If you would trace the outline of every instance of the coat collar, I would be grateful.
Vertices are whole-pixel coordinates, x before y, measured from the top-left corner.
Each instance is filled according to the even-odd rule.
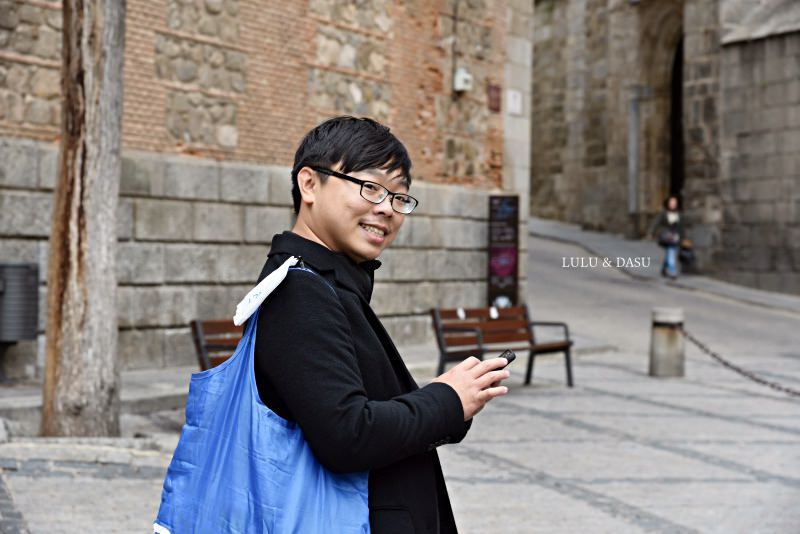
[[[374,282],[374,271],[380,267],[381,261],[374,259],[357,263],[344,253],[332,251],[323,245],[288,230],[273,236],[271,249],[267,256],[283,253],[302,257],[303,261],[321,274],[325,272],[333,272],[335,280],[341,285],[353,291],[369,303],[371,298]]]

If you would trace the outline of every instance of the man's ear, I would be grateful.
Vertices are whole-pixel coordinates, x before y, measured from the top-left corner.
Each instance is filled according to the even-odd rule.
[[[318,174],[308,167],[304,167],[298,172],[297,181],[299,190],[301,197],[301,203],[308,204],[309,206],[313,204],[320,185]]]

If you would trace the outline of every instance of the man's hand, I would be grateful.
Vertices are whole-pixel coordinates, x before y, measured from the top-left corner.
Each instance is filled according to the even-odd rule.
[[[511,376],[507,370],[499,370],[508,364],[507,358],[492,358],[482,361],[473,356],[468,358],[433,380],[431,382],[443,382],[453,387],[461,399],[465,422],[482,410],[485,405],[492,399],[498,396],[504,395],[508,392],[508,388],[504,386],[499,386],[500,381]]]

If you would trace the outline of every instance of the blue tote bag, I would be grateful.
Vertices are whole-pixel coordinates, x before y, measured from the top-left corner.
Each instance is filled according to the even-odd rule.
[[[255,380],[254,367],[254,346],[260,304],[291,269],[293,257],[284,264],[266,292],[262,284],[253,289],[239,306],[247,301],[254,310],[234,354],[220,365],[202,372],[192,374],[181,436],[166,474],[160,508],[153,527],[156,534],[294,534],[338,533],[349,534],[369,534],[368,472],[333,474],[316,460],[297,423],[283,419],[261,402]]]

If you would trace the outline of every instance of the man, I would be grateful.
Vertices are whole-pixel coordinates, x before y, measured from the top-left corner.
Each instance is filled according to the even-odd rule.
[[[300,256],[304,265],[320,275],[294,269],[261,306],[256,332],[255,371],[260,400],[279,416],[298,423],[318,462],[337,473],[369,471],[370,526],[372,534],[447,533],[457,532],[436,449],[438,445],[462,441],[476,415],[490,399],[508,392],[499,382],[508,376],[503,357],[482,362],[472,356],[419,389],[370,305],[375,271],[382,263],[376,258],[390,245],[418,201],[409,195],[411,162],[404,145],[385,127],[369,119],[339,117],[324,122],[307,134],[296,153],[292,175],[294,209],[298,216],[293,229],[274,236],[261,280],[292,256]]]

